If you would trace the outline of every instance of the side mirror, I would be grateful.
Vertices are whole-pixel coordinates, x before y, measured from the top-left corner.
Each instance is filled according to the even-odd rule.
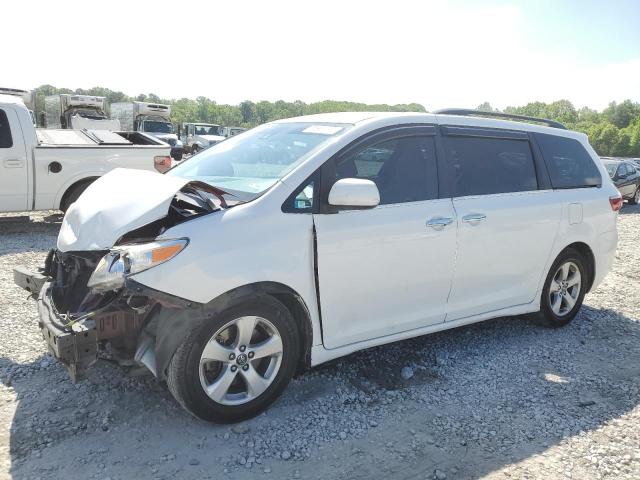
[[[380,197],[378,189],[374,182],[366,179],[349,178],[341,179],[334,183],[329,193],[328,203],[334,206],[360,208],[372,208],[377,206],[380,201]]]

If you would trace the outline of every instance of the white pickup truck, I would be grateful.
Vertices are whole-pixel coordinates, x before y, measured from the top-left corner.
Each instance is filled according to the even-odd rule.
[[[111,132],[103,130],[57,130],[35,129],[29,111],[20,97],[0,94],[0,212],[58,209],[65,211],[80,195],[91,182],[111,170],[120,167],[164,172],[171,167],[170,146],[155,138],[140,132]]]

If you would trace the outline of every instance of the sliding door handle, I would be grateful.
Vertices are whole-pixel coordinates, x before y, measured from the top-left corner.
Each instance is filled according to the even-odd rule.
[[[436,230],[441,230],[445,227],[453,222],[453,219],[449,217],[434,217],[427,221],[426,224],[427,226]]]
[[[486,219],[486,215],[485,214],[473,213],[474,214],[469,214],[462,217],[462,221],[465,223],[476,224]]]

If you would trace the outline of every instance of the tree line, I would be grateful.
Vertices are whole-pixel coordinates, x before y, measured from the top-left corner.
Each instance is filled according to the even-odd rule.
[[[43,85],[35,89],[36,95],[36,110],[40,112],[44,111],[44,98],[49,95],[64,93],[100,96],[106,97],[108,105],[118,102],[139,101],[167,104],[171,105],[171,113],[172,121],[177,124],[185,122],[201,122],[212,123],[228,126],[238,126],[249,128],[274,120],[303,115],[343,111],[403,111],[426,112],[425,108],[417,103],[392,105],[380,104],[369,104],[341,101],[328,100],[314,103],[306,103],[301,101],[287,102],[281,100],[276,102],[262,101],[256,102],[244,101],[237,105],[219,104],[213,100],[202,96],[195,98],[165,99],[153,94],[142,94],[132,97],[121,92],[99,87],[72,90],[64,88],[57,88],[50,85]]]
[[[315,103],[275,101],[244,101],[237,105],[220,104],[208,98],[201,96],[196,98],[164,99],[152,93],[131,97],[122,92],[100,87],[74,90],[45,85],[36,88],[36,110],[40,112],[44,111],[44,96],[61,93],[83,94],[106,97],[108,105],[113,103],[133,100],[169,104],[172,108],[172,120],[178,124],[185,122],[202,122],[249,128],[270,121],[295,116],[342,111],[401,111],[426,112],[425,106],[416,103],[392,105],[382,104],[369,104],[328,100]],[[586,133],[591,144],[600,156],[640,157],[640,103],[626,100],[620,103],[612,102],[601,112],[585,107],[579,109],[567,100],[559,100],[551,103],[533,102],[523,106],[505,108],[503,112],[551,119],[560,121],[570,129]],[[476,108],[485,111],[496,111],[487,101]]]
[[[561,100],[551,103],[533,102],[521,107],[506,107],[503,112],[545,118],[559,121],[570,129],[586,133],[591,144],[598,154],[602,156],[627,157],[640,157],[640,104],[627,99],[620,103],[612,102],[601,112],[585,107],[578,109],[568,100]],[[479,110],[490,111],[495,111],[487,101],[478,107]]]

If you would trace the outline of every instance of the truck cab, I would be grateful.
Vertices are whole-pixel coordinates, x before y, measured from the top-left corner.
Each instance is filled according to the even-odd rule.
[[[247,129],[242,127],[238,127],[228,126],[229,127],[224,127],[223,130],[224,136],[228,138],[229,137],[237,135],[247,130]]]
[[[171,109],[170,105],[161,104],[135,101],[137,102],[122,102],[111,104],[111,117],[119,120],[124,129],[145,133],[155,137],[171,146],[171,157],[178,161],[182,159],[183,151],[183,144],[175,132],[174,127],[171,121]]]
[[[181,127],[181,140],[189,151],[194,154],[211,146],[225,139],[227,135],[225,135],[224,127],[216,124],[204,123],[183,123]]]
[[[109,119],[105,112],[106,102],[105,97],[85,95],[63,94],[58,94],[45,97],[45,125],[47,128],[68,129],[88,129],[117,131],[121,129],[120,121]]]
[[[18,89],[12,88],[0,87],[0,94],[6,95],[10,95],[18,97],[21,99],[27,108],[31,117],[34,126],[36,126],[35,103],[35,93],[34,91]]]

